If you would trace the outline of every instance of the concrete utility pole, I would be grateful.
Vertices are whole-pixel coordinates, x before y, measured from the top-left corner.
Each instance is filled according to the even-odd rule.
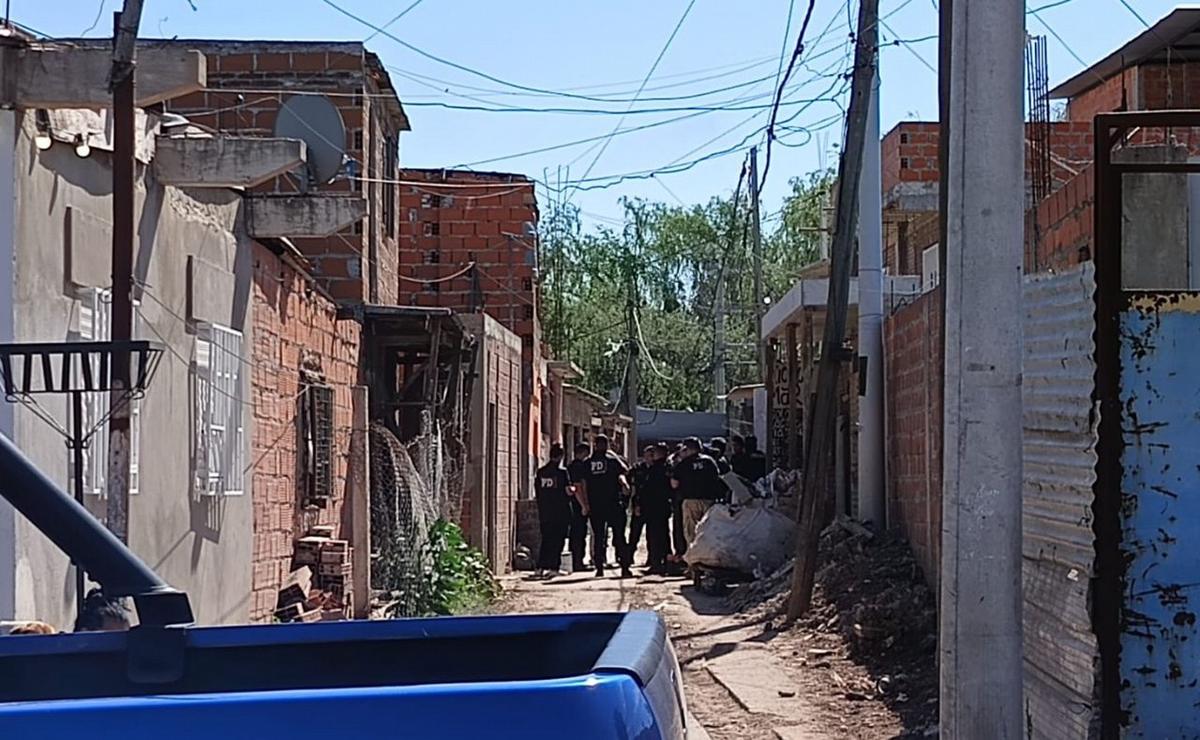
[[[113,123],[114,145],[113,156],[112,326],[111,339],[115,342],[127,342],[132,339],[132,276],[135,230],[135,50],[143,0],[125,0],[123,10],[115,16],[114,45],[110,84],[113,95]],[[128,516],[131,445],[130,411],[131,363],[128,351],[117,351],[112,358],[112,378],[109,454],[107,482],[107,527],[123,542],[128,542]]]
[[[766,382],[766,347],[761,335],[762,319],[766,311],[763,269],[763,249],[760,218],[759,186],[757,164],[757,147],[751,147],[749,154],[749,186],[751,201],[751,224],[753,244],[754,291],[755,311],[755,326],[758,366],[758,375],[761,382]]]
[[[943,738],[989,738],[1015,740],[1023,737],[1022,676],[1021,504],[1022,490],[1022,264],[1024,217],[1023,87],[1024,11],[1023,3],[959,0],[954,6],[950,101],[952,124],[949,150],[947,268],[943,278],[946,300],[945,415],[942,567],[940,622],[940,733]]]
[[[863,0],[860,4],[851,93],[847,115],[846,142],[839,165],[836,225],[832,249],[826,319],[815,390],[816,396],[806,437],[806,449],[795,563],[788,607],[788,621],[794,620],[807,611],[811,603],[820,534],[829,497],[828,460],[836,428],[840,380],[840,364],[847,320],[850,276],[857,217],[857,202],[865,141],[872,83],[875,73],[878,42],[878,0]]]
[[[861,372],[866,372],[865,395],[860,399],[859,412],[858,516],[861,520],[872,522],[881,530],[886,526],[886,507],[884,471],[883,318],[883,287],[882,201],[878,56],[871,90],[859,200],[859,268],[858,272],[859,306],[858,335]]]

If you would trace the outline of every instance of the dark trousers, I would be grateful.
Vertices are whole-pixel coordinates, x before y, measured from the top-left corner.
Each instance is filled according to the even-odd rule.
[[[572,566],[574,571],[582,571],[585,566],[585,560],[587,533],[589,525],[588,517],[582,513],[582,507],[573,499],[570,503],[570,518],[568,530],[569,546],[572,558]]]
[[[538,568],[545,570],[557,571],[561,564],[561,554],[567,537],[570,524],[570,509],[564,505],[558,505],[550,506],[539,502],[539,519],[541,538],[538,561]]]
[[[612,529],[614,547],[616,551],[619,565],[626,568],[633,562],[626,540],[626,511],[616,500],[609,502],[592,501],[590,516],[593,544],[593,564],[599,569],[605,561],[608,535],[608,528]]]
[[[645,522],[648,557],[648,565],[652,568],[660,568],[665,565],[667,556],[671,551],[671,541],[669,527],[671,516],[670,510],[643,512]]]
[[[645,516],[641,513],[633,513],[630,518],[628,545],[631,560],[635,557],[646,522]]]
[[[682,510],[682,500],[676,499],[672,501],[671,531],[671,537],[673,545],[674,553],[677,557],[683,557],[687,550],[687,544],[684,532]]]

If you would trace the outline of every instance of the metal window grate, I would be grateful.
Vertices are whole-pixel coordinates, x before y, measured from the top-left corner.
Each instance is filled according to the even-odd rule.
[[[109,436],[107,424],[97,428],[108,415],[110,407],[110,394],[106,392],[85,393],[82,400],[83,418],[82,429],[95,430],[83,451],[83,477],[85,494],[105,498]],[[83,292],[80,303],[78,340],[91,342],[103,342],[111,340],[111,290],[92,288]],[[79,367],[74,369],[76,388],[84,384],[84,363],[88,364],[91,377],[96,379],[102,372],[99,365],[101,358],[97,355],[85,355]],[[68,468],[73,479],[74,469],[69,456]]]
[[[305,494],[310,501],[321,505],[333,496],[333,435],[334,390],[325,385],[309,385],[301,399],[303,431],[305,442],[303,449],[305,462]]]
[[[243,419],[242,332],[212,324],[202,324],[198,326],[194,367],[196,413],[195,450],[196,488],[201,495],[222,496],[241,495],[244,491],[245,448]]]

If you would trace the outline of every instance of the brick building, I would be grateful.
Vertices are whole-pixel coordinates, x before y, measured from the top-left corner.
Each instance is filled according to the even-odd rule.
[[[1200,107],[1200,69],[1185,53],[1200,36],[1200,8],[1178,9],[1104,59],[1051,90],[1051,98],[1066,99],[1066,120],[1050,124],[1052,193],[1029,209],[1026,219],[1025,273],[1065,272],[1091,260],[1094,231],[1093,116],[1102,112]],[[935,582],[938,570],[941,508],[941,411],[931,406],[940,396],[943,362],[936,343],[942,320],[939,280],[923,280],[924,295],[885,318],[887,382],[889,520],[910,538],[927,578]],[[902,123],[884,138],[885,259],[890,273],[923,274],[937,247],[937,158],[929,155],[937,149],[938,126],[930,123]],[[1176,180],[1167,184],[1162,175],[1139,176],[1159,179],[1156,189],[1170,204],[1145,194],[1147,206],[1169,211],[1178,225],[1173,232],[1182,243],[1200,247],[1200,233],[1189,232],[1186,213],[1200,205],[1189,205],[1187,176],[1172,175]],[[1140,155],[1177,158],[1195,154],[1200,146],[1196,131],[1180,130],[1166,143],[1160,131],[1138,132],[1129,142],[1125,156]],[[1147,264],[1140,269],[1157,274],[1157,285],[1173,285],[1188,278],[1178,270],[1170,277],[1162,275],[1165,268]],[[1127,233],[1126,250],[1136,263],[1137,246]]]
[[[529,497],[529,482],[555,432],[549,401],[543,409],[543,398],[548,395],[547,363],[543,356],[540,318],[538,314],[538,254],[537,235],[538,211],[533,181],[523,175],[449,170],[404,169],[401,173],[400,276],[400,302],[420,306],[447,307],[463,313],[485,312],[520,338],[522,349],[521,393],[527,405],[521,416],[520,436],[524,441],[520,480],[522,496]]]
[[[253,530],[252,620],[269,620],[275,608],[278,588],[290,571],[295,541],[317,525],[331,525],[340,530],[350,496],[348,488],[352,421],[352,390],[357,381],[360,329],[358,322],[338,319],[338,306],[309,276],[302,258],[282,243],[253,244],[252,318],[255,330],[251,355],[251,395],[255,420],[251,442]]]
[[[168,101],[166,109],[186,116],[193,123],[222,131],[265,137],[273,133],[280,106],[296,95],[323,95],[334,104],[345,128],[345,142],[328,142],[343,150],[345,161],[341,170],[329,182],[306,182],[303,169],[287,173],[253,188],[256,194],[282,197],[304,192],[346,196],[346,200],[336,204],[349,215],[347,226],[331,234],[315,234],[291,239],[310,262],[313,274],[330,294],[340,302],[397,303],[399,201],[397,190],[399,135],[411,127],[382,61],[360,43],[251,41],[175,40],[164,42],[180,48],[201,50],[207,59],[207,89]]]

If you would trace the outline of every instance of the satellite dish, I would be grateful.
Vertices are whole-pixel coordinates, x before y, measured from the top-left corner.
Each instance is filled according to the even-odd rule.
[[[345,127],[338,109],[325,95],[296,95],[287,99],[280,108],[274,127],[274,136],[280,138],[300,139],[307,144],[307,169],[312,183],[328,183],[341,169],[345,156]]]

